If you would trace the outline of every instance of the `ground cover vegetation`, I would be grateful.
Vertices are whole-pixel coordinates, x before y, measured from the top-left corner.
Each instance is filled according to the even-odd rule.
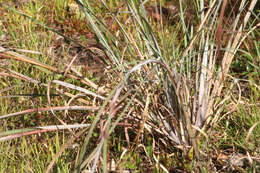
[[[0,161],[0,172],[216,172],[256,172],[260,170],[260,91],[259,4],[258,0],[198,0],[146,1],[128,0],[122,1],[42,0],[0,0]]]

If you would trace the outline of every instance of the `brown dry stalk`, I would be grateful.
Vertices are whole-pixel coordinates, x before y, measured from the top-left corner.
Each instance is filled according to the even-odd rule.
[[[20,61],[27,63],[29,63],[49,70],[58,73],[60,73],[57,68],[51,66],[43,63],[34,59],[27,57],[23,55],[19,54],[15,52],[9,51],[1,47],[0,48],[0,60],[1,58],[8,59],[12,59]],[[74,79],[81,80],[79,81],[94,88],[95,89],[99,88],[98,87],[97,85],[86,78],[82,79],[71,74],[67,74],[66,76]]]
[[[255,127],[257,127],[258,124],[260,124],[260,121],[257,122],[250,128],[246,137],[245,143],[247,147],[249,140],[250,136],[252,133]]]
[[[146,122],[148,115],[148,111],[150,100],[150,95],[148,94],[146,98],[146,102],[144,110],[142,114],[142,122],[140,123],[140,127],[137,134],[135,138],[132,146],[130,150],[132,150],[139,138],[144,129],[144,126]]]
[[[0,53],[0,58],[10,59],[14,59],[20,61],[21,61],[32,64],[42,67],[55,72],[58,72],[57,68],[50,66],[46,64],[40,62],[34,59],[26,57],[27,56],[21,55],[19,54],[14,52],[8,51],[4,52],[6,53]]]
[[[192,47],[192,46],[195,42],[200,32],[203,28],[204,25],[205,27],[205,24],[209,16],[209,15],[211,12],[217,1],[218,0],[214,0],[214,1],[209,9],[206,14],[203,20],[199,26],[197,30],[196,34],[190,42],[188,46],[185,50],[182,56],[182,57],[186,57],[189,51]]]
[[[15,78],[18,79],[27,81],[27,80],[19,76],[12,74],[1,72],[0,71],[0,76],[9,77]],[[1,68],[0,67],[0,69],[1,69]]]
[[[238,45],[239,45],[241,40],[240,40],[242,36],[242,31],[243,27],[245,27],[248,21],[251,14],[251,12],[254,8],[256,4],[257,0],[252,0],[251,2],[247,13],[243,20],[243,22],[240,26],[238,30],[235,35],[235,37],[230,47],[226,47],[231,50],[233,51],[226,51],[224,54],[224,56],[222,64],[222,71],[219,72],[214,85],[211,96],[213,98],[217,98],[220,94],[222,90],[224,81],[227,74],[235,53]],[[215,103],[216,99],[211,99],[210,101],[209,99],[208,107],[206,113],[206,117],[207,119],[209,115],[214,103]],[[241,1],[244,2],[246,1]]]
[[[220,15],[217,29],[217,34],[216,32],[217,36],[216,35],[217,43],[217,47],[218,45],[217,52],[217,56],[218,56],[217,60],[217,64],[220,65],[221,65],[221,64],[223,57],[221,57],[221,40],[223,32],[223,28],[222,27],[223,23],[223,19],[225,10],[227,4],[227,0],[223,0],[225,1],[223,2]]]

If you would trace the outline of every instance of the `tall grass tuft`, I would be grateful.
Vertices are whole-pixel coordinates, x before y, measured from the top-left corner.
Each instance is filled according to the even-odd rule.
[[[193,2],[185,0],[174,1],[176,5],[170,23],[166,23],[167,17],[157,16],[157,22],[152,20],[147,10],[150,3],[146,1],[127,0],[120,2],[116,10],[113,1],[100,0],[100,9],[103,13],[101,18],[93,6],[93,1],[75,0],[85,17],[86,28],[91,26],[101,50],[105,52],[107,64],[111,67],[112,79],[108,84],[100,87],[78,72],[76,76],[69,72],[72,64],[77,57],[76,55],[63,73],[62,70],[4,48],[0,47],[0,54],[2,58],[25,62],[39,67],[55,74],[63,75],[64,78],[57,80],[52,79],[46,84],[14,71],[8,70],[13,76],[47,88],[47,107],[32,109],[0,116],[0,120],[34,112],[49,111],[63,125],[55,125],[6,131],[0,133],[0,142],[29,135],[57,130],[69,129],[73,137],[60,146],[57,135],[56,153],[47,167],[46,172],[51,172],[62,153],[80,137],[84,138],[75,160],[70,168],[77,172],[81,172],[87,170],[91,172],[105,172],[125,169],[121,162],[135,156],[135,151],[141,148],[149,165],[155,170],[170,172],[167,165],[181,165],[185,171],[194,170],[198,172],[210,171],[207,167],[207,160],[200,144],[203,143],[202,139],[208,139],[208,131],[220,119],[226,103],[230,100],[229,93],[225,93],[224,86],[230,88],[238,82],[228,74],[233,60],[238,54],[245,39],[260,26],[249,17],[253,14],[257,0],[248,1],[242,0],[237,8],[233,8],[234,13],[229,19],[226,15],[230,9],[227,0],[214,0],[210,1],[198,0]],[[86,115],[90,120],[90,124],[67,124],[54,113],[61,110],[67,111],[72,110],[90,111],[94,114]],[[55,89],[61,93],[70,97],[70,101],[64,106],[51,106],[51,89]],[[124,143],[117,138],[119,151],[125,146],[119,160],[112,159],[111,150],[112,137],[122,133],[125,138]],[[64,37],[68,41],[73,42],[87,49],[88,47],[43,24],[29,15],[13,10],[47,30]],[[178,158],[173,162],[161,163],[162,157],[156,150],[171,151]],[[80,97],[91,96],[90,100],[95,104],[100,104],[100,106],[70,106],[71,100],[77,100],[87,105],[91,102]],[[63,92],[50,84],[54,84],[83,93],[75,95]],[[161,2],[150,9],[162,15],[165,10],[164,4]],[[61,1],[57,1],[57,14],[66,15]],[[260,123],[256,122],[250,129],[245,140],[247,144],[254,128]],[[106,16],[115,24],[112,26],[102,18]],[[227,86],[225,82],[230,78],[234,79],[234,83]],[[72,132],[73,128],[86,128],[76,133]],[[77,85],[85,83],[91,90]],[[71,79],[75,84],[63,81],[67,78]],[[76,14],[80,19],[84,19],[81,14]],[[129,160],[129,168],[134,167]],[[93,137],[98,137],[93,143]],[[102,90],[108,86],[108,90]],[[0,75],[7,75],[5,72]],[[142,159],[138,158],[137,163]],[[57,104],[61,104],[57,99]],[[151,146],[146,146],[147,142]],[[61,169],[57,165],[57,170]],[[147,168],[147,172],[152,171]]]
[[[221,110],[225,102],[221,94],[224,82],[226,80],[231,63],[246,35],[253,31],[256,27],[247,28],[247,23],[257,1],[255,0],[249,2],[242,0],[236,16],[228,29],[232,31],[227,44],[222,42],[223,28],[223,21],[227,0],[219,1],[215,0],[207,4],[202,0],[197,4],[198,18],[199,23],[198,26],[194,23],[189,26],[185,23],[184,14],[185,10],[181,1],[179,1],[180,7],[179,18],[180,16],[180,24],[175,24],[181,26],[176,32],[184,33],[182,41],[178,46],[186,47],[181,50],[174,47],[175,42],[171,49],[172,54],[166,53],[162,48],[166,45],[161,45],[146,14],[145,6],[145,2],[139,2],[131,0],[125,1],[127,8],[130,22],[134,27],[128,27],[128,25],[122,24],[115,13],[110,10],[105,1],[101,0],[101,3],[119,27],[120,33],[123,37],[127,51],[132,55],[132,58],[140,61],[130,70],[126,73],[123,81],[116,90],[110,104],[110,112],[99,144],[96,149],[84,162],[80,156],[78,168],[83,168],[79,165],[88,165],[92,159],[94,164],[92,171],[94,172],[97,164],[97,159],[101,157],[100,153],[103,145],[103,172],[107,169],[106,162],[108,130],[111,125],[111,120],[118,111],[118,107],[117,102],[123,89],[130,90],[129,83],[131,75],[135,76],[140,85],[144,85],[145,82],[153,82],[157,84],[148,84],[148,85],[157,87],[161,85],[164,89],[165,102],[159,101],[154,105],[149,104],[149,111],[146,110],[146,120],[140,118],[146,130],[150,132],[156,131],[166,137],[168,143],[183,150],[187,154],[191,149],[195,151],[196,158],[200,160],[198,141],[201,134],[207,137],[207,128],[215,122],[219,118]],[[125,53],[110,42],[117,42],[117,40],[110,40],[109,33],[106,28],[93,12],[89,2],[85,1],[77,0],[78,4],[82,9],[100,42],[104,47],[108,54],[120,71],[125,72],[126,68],[122,62],[121,58]],[[150,73],[155,72],[150,81],[146,81],[141,79],[146,77],[140,72]],[[145,97],[154,91],[145,88],[141,101],[145,103]],[[82,156],[86,150],[82,150]]]

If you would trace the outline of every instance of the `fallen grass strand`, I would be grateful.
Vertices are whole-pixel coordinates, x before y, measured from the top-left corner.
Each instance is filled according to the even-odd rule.
[[[58,80],[53,80],[52,83],[58,84],[65,87],[77,90],[84,93],[88,95],[90,95],[94,97],[101,98],[99,99],[105,100],[105,97],[99,95],[86,89],[72,84]]]
[[[72,110],[86,110],[95,111],[99,110],[100,107],[98,106],[60,106],[56,107],[52,107],[52,110],[55,111]],[[11,117],[21,115],[28,114],[32,113],[39,112],[51,111],[51,108],[47,107],[49,108],[43,108],[42,107],[38,108],[30,109],[19,112],[17,112],[5,115],[0,116],[0,119],[10,118]]]
[[[0,46],[0,50],[1,52],[4,51],[4,53],[0,53],[0,58],[10,59],[14,59],[20,61],[24,61],[22,62],[28,63],[39,66],[41,67],[58,73],[58,72],[57,68],[53,67],[36,60],[37,59],[34,59],[27,57],[24,55],[19,54],[15,52],[9,51],[5,51],[5,49],[1,47]]]
[[[6,131],[2,133],[0,133],[0,142],[4,142],[5,141],[14,139],[26,136],[48,132],[62,130],[68,130],[80,128],[85,128],[90,126],[90,124],[72,124],[74,125],[69,124],[65,125],[67,126],[63,125],[54,125],[38,127],[29,128],[23,129],[19,129]],[[2,136],[4,137],[1,137]]]

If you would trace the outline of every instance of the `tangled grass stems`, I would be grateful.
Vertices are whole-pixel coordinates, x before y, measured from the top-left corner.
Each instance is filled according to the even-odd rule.
[[[188,158],[182,161],[175,161],[177,165],[181,163],[185,171],[194,169],[201,172],[209,170],[206,159],[207,155],[201,152],[202,134],[210,141],[210,137],[207,133],[210,125],[214,125],[220,119],[231,113],[233,109],[227,112],[220,118],[222,112],[230,98],[231,88],[226,96],[222,96],[223,87],[226,83],[231,64],[240,46],[247,36],[255,31],[258,25],[250,26],[250,30],[246,34],[242,32],[246,27],[257,0],[252,0],[248,5],[245,0],[241,1],[237,16],[228,29],[232,30],[227,44],[222,43],[224,16],[227,0],[219,1],[215,0],[209,4],[202,0],[197,4],[197,22],[186,23],[186,14],[185,5],[179,0],[179,23],[174,31],[180,34],[172,34],[166,29],[164,39],[170,36],[174,36],[172,44],[166,45],[167,40],[162,40],[165,45],[161,46],[158,34],[154,29],[146,12],[146,2],[139,2],[131,0],[125,2],[127,13],[123,16],[127,18],[128,23],[124,24],[117,12],[115,13],[105,1],[101,1],[103,8],[118,26],[119,30],[115,36],[91,6],[93,2],[77,0],[77,3],[85,15],[87,20],[84,24],[90,24],[107,56],[111,61],[109,65],[115,68],[116,77],[111,78],[115,81],[108,84],[112,90],[101,94],[97,91],[100,87],[89,80],[82,79],[82,75],[71,75],[77,70],[72,70],[72,65],[77,58],[76,55],[65,69],[62,79],[48,79],[49,86],[47,91],[49,106],[52,102],[50,96],[50,82],[63,87],[70,98],[65,107],[60,106],[40,109],[44,111],[52,111],[55,118],[69,127],[58,115],[54,114],[54,110],[65,110],[68,114],[68,108],[85,110],[86,106],[68,107],[73,101],[79,101],[79,97],[89,95],[90,97],[79,103],[90,104],[101,104],[93,107],[99,110],[97,114],[93,111],[94,117],[88,116],[92,118],[90,127],[85,131],[77,133],[58,150],[46,170],[50,171],[54,168],[55,163],[62,153],[76,138],[81,137],[85,139],[74,163],[75,172],[80,172],[90,167],[91,172],[100,171],[106,172],[110,169],[108,164],[114,162],[110,156],[110,143],[119,122],[123,120],[132,125],[131,129],[135,135],[128,133],[128,129],[124,127],[125,136],[129,147],[128,154],[122,154],[127,158],[131,157],[132,152],[139,143],[149,139],[148,135],[152,136],[152,152],[144,145],[138,148],[143,148],[145,152],[145,157],[149,157],[149,164],[156,162],[154,169],[161,169],[167,172],[167,163],[161,163],[160,154],[156,154],[156,147],[160,148],[162,142],[164,146],[163,150],[180,149],[175,157]],[[0,55],[6,59],[12,59],[20,61],[47,69],[54,74],[63,75],[60,69],[2,48]],[[0,75],[21,79],[28,81],[37,85],[41,82],[12,71],[12,76],[2,72]],[[68,40],[74,42],[70,38],[39,22],[40,26],[61,36]],[[249,129],[246,139],[246,145],[249,141],[249,138],[259,123],[257,122]],[[232,89],[236,83],[239,93],[236,108],[241,100],[241,87],[234,81],[234,85],[229,85]],[[100,129],[99,137],[96,141],[96,145],[92,147],[92,140],[97,129]],[[23,13],[18,13],[34,21],[36,20]],[[75,90],[80,93],[75,95],[67,91]],[[18,112],[12,116],[22,114],[29,112]],[[120,162],[125,158],[121,158],[116,165],[120,167]],[[83,84],[87,84],[90,89],[84,88]],[[162,15],[162,7],[160,2],[160,12]],[[129,137],[133,138],[134,144],[130,141]],[[161,33],[165,28],[161,27]],[[4,115],[1,119],[7,119]]]

